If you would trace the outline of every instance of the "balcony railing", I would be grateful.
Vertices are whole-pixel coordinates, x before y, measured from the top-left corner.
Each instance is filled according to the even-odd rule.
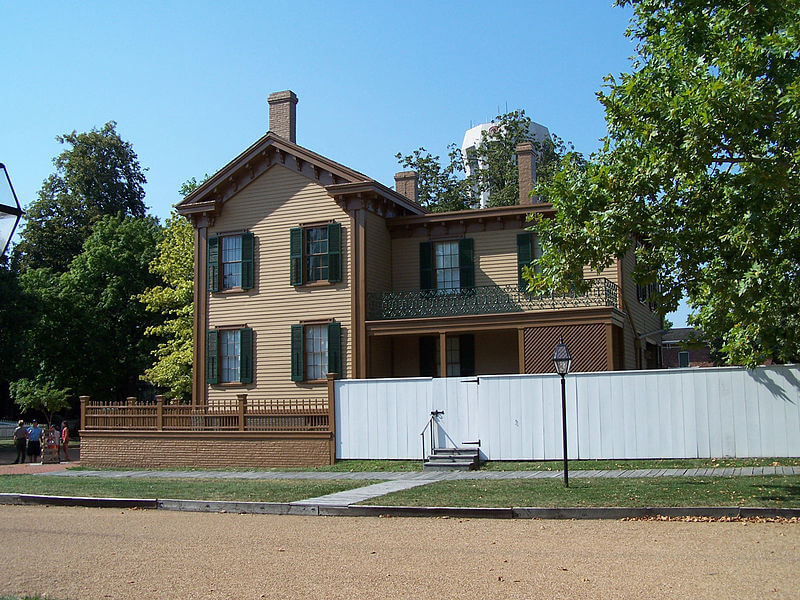
[[[483,314],[509,313],[542,310],[554,310],[587,307],[612,307],[618,304],[618,286],[604,277],[589,280],[591,288],[585,293],[553,294],[533,294],[521,291],[517,285],[486,286],[449,290],[422,290],[378,292],[368,294],[367,319],[374,320],[436,317]]]

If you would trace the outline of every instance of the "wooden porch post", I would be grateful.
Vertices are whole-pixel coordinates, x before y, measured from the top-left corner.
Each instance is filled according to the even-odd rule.
[[[238,422],[239,420],[238,429],[240,431],[245,431],[245,420],[247,393],[241,393],[237,394],[238,406]]]
[[[439,358],[440,362],[439,377],[447,377],[447,356],[446,339],[447,337],[445,332],[440,332],[439,337],[440,345],[439,343],[440,349]]]
[[[328,408],[328,426],[330,434],[330,463],[331,465],[335,464],[336,457],[335,422],[335,381],[338,377],[338,373],[327,373],[327,380]]]
[[[163,417],[164,395],[155,395],[157,412],[156,426],[158,431],[163,431]]]
[[[80,429],[81,431],[85,430],[86,426],[86,412],[87,404],[90,398],[89,396],[79,396],[80,404]]]

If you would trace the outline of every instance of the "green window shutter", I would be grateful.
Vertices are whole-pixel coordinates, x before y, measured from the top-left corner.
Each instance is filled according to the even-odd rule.
[[[341,239],[341,224],[337,222],[328,224],[328,281],[333,283],[342,281]]]
[[[242,328],[240,331],[240,383],[252,383],[253,377],[253,332],[251,328]]]
[[[328,373],[337,373],[341,377],[342,373],[341,369],[342,365],[341,356],[341,324],[335,321],[328,324]]]
[[[436,348],[437,337],[433,336],[421,336],[419,339],[419,348],[420,376],[425,377],[436,377],[438,372],[438,365],[439,357]]]
[[[471,376],[475,375],[475,343],[473,334],[464,334],[459,336],[459,344],[460,376]]]
[[[206,382],[210,384],[214,384],[218,383],[218,332],[215,330],[207,330],[206,349]]]
[[[460,286],[462,289],[469,288],[475,287],[473,246],[473,238],[464,238],[459,241],[459,258]]]
[[[290,275],[291,285],[296,286],[303,284],[303,229],[299,227],[290,229]]]
[[[420,257],[419,255],[420,269],[420,289],[425,290],[434,289],[433,264],[433,246],[432,242],[421,242],[419,247]]]
[[[209,238],[207,244],[207,287],[209,292],[215,292],[219,291],[219,276],[220,268],[219,263],[220,259],[219,246],[219,237],[214,236]]]
[[[517,235],[517,257],[518,279],[518,286],[521,291],[527,291],[528,287],[528,283],[523,276],[523,266],[530,265],[532,258],[532,254],[531,235],[528,231]]]
[[[250,232],[246,232],[241,235],[241,276],[242,278],[241,285],[243,289],[252,289],[254,286],[254,235]]]
[[[303,341],[304,333],[302,324],[291,325],[291,377],[292,381],[304,381],[304,354]]]
[[[541,266],[539,263],[539,261],[542,256],[542,250],[540,244],[538,235],[533,235],[533,267],[536,273],[539,274],[541,273]]]

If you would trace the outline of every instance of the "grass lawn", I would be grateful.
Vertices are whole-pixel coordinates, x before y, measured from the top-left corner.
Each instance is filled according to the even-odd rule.
[[[789,466],[800,466],[800,458],[794,457],[777,457],[775,458],[723,458],[701,459],[640,459],[618,460],[570,460],[568,466],[570,470],[604,470],[627,469],[682,469],[693,468],[736,467]],[[500,471],[563,470],[563,460],[551,460],[549,461],[491,461],[484,464],[480,469],[492,471]]]
[[[257,480],[237,479],[233,480],[217,479],[166,479],[126,478],[114,479],[95,477],[66,478],[62,477],[47,477],[28,475],[0,475],[0,492],[53,495],[125,498],[141,498],[248,501],[267,502],[289,502],[347,490],[372,484],[376,481],[312,480]]]
[[[800,458],[779,458],[768,458],[737,459],[733,458],[715,459],[661,459],[639,460],[573,460],[569,462],[569,470],[660,469],[675,468],[747,467],[754,466],[800,466]],[[345,459],[337,461],[334,465],[312,468],[292,468],[288,469],[266,468],[262,469],[242,468],[212,469],[188,468],[156,469],[161,470],[189,471],[216,470],[237,472],[260,471],[306,471],[329,472],[405,472],[422,471],[423,466],[421,460],[367,460]],[[480,470],[501,471],[518,471],[561,470],[564,464],[561,460],[545,461],[490,461],[483,464]],[[132,470],[128,468],[105,468],[101,470]],[[97,470],[90,467],[73,467],[80,470]]]
[[[401,506],[504,507],[579,507],[602,506],[642,507],[655,506],[741,506],[764,507],[800,507],[800,476],[751,476],[747,477],[723,477],[693,478],[677,477],[642,479],[570,479],[570,488],[565,488],[562,479],[463,481],[443,481],[375,498],[361,504]]]

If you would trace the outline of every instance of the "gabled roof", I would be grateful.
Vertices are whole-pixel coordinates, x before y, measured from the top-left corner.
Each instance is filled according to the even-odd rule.
[[[369,191],[398,206],[404,214],[424,214],[425,210],[415,203],[365,175],[300,146],[272,132],[267,133],[176,205],[178,213],[188,216],[194,214],[214,215],[218,213],[224,203],[274,165],[281,165],[325,187],[332,196]]]

